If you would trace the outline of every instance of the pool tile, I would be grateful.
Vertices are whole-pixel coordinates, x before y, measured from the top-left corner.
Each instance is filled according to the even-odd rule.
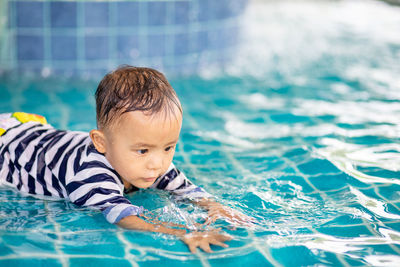
[[[240,0],[233,1],[225,0],[219,0],[218,5],[212,5],[211,9],[213,10],[213,18],[218,19],[225,19],[231,16],[232,8],[233,7],[235,6],[234,2],[239,2]]]
[[[259,174],[260,175],[263,173],[280,170],[285,168],[288,165],[283,161],[275,157],[266,156],[258,155],[260,156],[252,155],[246,155],[240,156],[241,152],[236,158],[244,168],[248,170],[253,173]]]
[[[215,258],[215,259],[211,258],[208,260],[212,267],[213,266],[266,266],[275,266],[269,262],[261,253],[257,251],[253,251],[248,254],[228,257]]]
[[[178,55],[182,54],[186,54],[190,52],[190,45],[191,38],[189,33],[184,33],[182,34],[176,34],[174,37],[174,54]]]
[[[52,224],[48,217],[44,206],[43,201],[34,201],[21,199],[19,200],[13,200],[6,203],[2,203],[3,213],[0,217],[0,229],[11,231],[22,229],[30,229],[48,230],[53,231],[54,229]],[[8,217],[4,216],[4,212],[10,216]],[[17,209],[14,207],[19,207]],[[37,225],[40,224],[40,227]]]
[[[309,117],[296,115],[289,113],[282,113],[278,114],[271,114],[270,116],[271,120],[272,120],[279,123],[290,124],[302,122],[309,121]]]
[[[142,47],[140,48],[147,52],[146,56],[160,57],[166,55],[165,46],[166,39],[171,37],[168,36],[163,34],[149,34],[148,37],[147,50],[144,50]]]
[[[354,225],[358,224],[359,225],[363,224],[363,220],[359,217],[352,214],[346,214],[339,216],[330,221],[323,225],[324,227],[327,226],[331,227],[340,226],[345,226]]]
[[[368,175],[379,177],[382,177],[390,179],[395,179],[400,177],[400,175],[399,171],[392,171],[383,169],[376,167],[365,167],[367,168],[358,167],[357,169],[362,172]]]
[[[343,256],[343,257],[349,266],[366,266],[366,262],[364,262],[364,260],[362,258],[358,260],[353,257],[346,255]]]
[[[121,242],[117,237],[116,232],[102,231],[91,231],[72,233],[68,232],[62,234],[62,241],[61,248],[63,253],[71,255],[96,255],[96,257],[106,256],[113,257],[118,257],[122,258],[125,254],[124,250],[124,246]]]
[[[13,103],[8,102],[6,103],[0,103],[0,112],[3,113],[9,112],[9,111],[14,109],[13,105],[11,104]]]
[[[117,14],[118,14],[117,19],[117,25],[122,27],[135,26],[140,25],[140,5],[141,5],[145,4],[139,1],[129,2],[120,1],[111,4],[116,4]]]
[[[34,110],[36,107],[41,105],[44,103],[48,103],[50,100],[48,94],[47,94],[41,90],[38,89],[33,86],[31,86],[30,90],[25,91],[23,94],[25,98],[25,99],[29,99],[29,101],[25,101],[22,105],[21,109],[27,112],[30,110]]]
[[[120,35],[117,37],[118,57],[120,59],[126,60],[131,59],[136,59],[140,56],[142,56],[142,52],[140,49],[140,36],[136,35]]]
[[[398,253],[392,247],[387,244],[373,244],[369,245],[366,245],[365,248],[367,251],[374,252],[375,255],[384,255],[388,256],[390,255],[394,255],[398,256]],[[397,247],[398,248],[399,248],[398,244]],[[396,244],[395,245],[396,247]]]
[[[303,177],[294,175],[285,175],[278,178],[281,180],[290,181],[300,186],[301,186],[301,192],[305,193],[309,193],[314,191],[314,190],[306,181]]]
[[[9,259],[1,260],[1,266],[6,267],[18,267],[33,266],[31,267],[40,266],[62,266],[62,264],[60,260],[54,259],[49,259],[38,257],[40,258],[35,258],[31,257],[33,258],[22,258]]]
[[[285,151],[282,156],[290,158],[300,156],[308,153],[308,151],[302,147],[293,147],[295,148],[290,148],[290,149]]]
[[[70,2],[72,1],[52,1],[54,2],[50,2],[50,6],[51,26],[54,28],[59,28],[76,27],[77,25],[77,3],[76,1]]]
[[[173,5],[174,12],[173,23],[176,24],[186,24],[190,22],[195,18],[193,18],[194,14],[194,10],[190,8],[194,1],[182,1],[184,2],[179,1],[175,1],[168,4]]]
[[[61,91],[57,92],[54,93],[59,100],[63,104],[68,105],[72,100],[75,104],[76,108],[81,108],[86,107],[87,112],[92,112],[94,107],[89,107],[87,102],[87,98],[92,97],[94,96],[87,96],[89,95],[85,92],[81,90],[77,89],[74,89],[71,85],[71,90],[70,90],[66,92]]]
[[[392,215],[390,216],[394,216],[400,218],[400,215],[399,204],[398,202],[396,206],[393,204],[388,203],[387,205],[386,203],[386,211]],[[393,219],[385,218],[391,221]]]
[[[89,60],[98,60],[105,59],[109,58],[109,47],[108,42],[109,38],[106,36],[86,36],[85,39],[85,58]]]
[[[207,43],[208,41],[208,47],[212,50],[217,50],[221,48],[221,47],[225,47],[225,45],[229,45],[232,41],[233,36],[232,34],[233,32],[229,29],[215,29],[217,30],[209,31],[208,34],[208,38]],[[218,55],[223,57],[223,54]]]
[[[389,144],[392,142],[391,138],[383,136],[377,136],[367,135],[363,135],[365,136],[355,137],[349,138],[348,143],[365,145],[366,144],[370,145],[370,146],[382,144]]]
[[[323,265],[326,264],[326,266],[343,266],[343,263],[338,259],[337,254],[331,252],[325,251],[323,251],[322,249],[314,253],[318,254],[315,256],[321,257],[324,264],[321,264],[321,266],[325,266]],[[351,265],[349,266],[353,266],[355,265]]]
[[[67,207],[69,206],[64,207],[65,212],[61,215],[54,218],[55,221],[61,225],[61,230],[66,232],[71,231],[87,231],[89,232],[98,229],[107,230],[111,232],[115,231],[119,228],[116,225],[108,223],[100,211],[92,210],[85,208],[74,208],[73,204],[68,203],[72,208]]]
[[[313,176],[308,178],[309,181],[318,189],[322,191],[333,190],[339,189],[340,188],[347,184],[350,179],[350,182],[353,178],[345,174],[332,175],[320,174],[322,175]]]
[[[307,196],[313,198],[317,201],[320,201],[321,203],[325,200],[324,199],[321,195],[321,193],[317,190],[318,191],[314,191],[307,194]]]
[[[6,24],[7,28],[15,28],[16,26],[16,21],[17,19],[13,16],[6,16],[7,22],[6,20]],[[14,14],[16,9],[16,2],[10,2],[8,5],[7,9],[8,14]]]
[[[369,188],[358,188],[359,191],[364,195],[363,198],[366,197],[366,199],[364,199],[368,202],[363,205],[370,203],[369,199],[371,199],[373,201],[382,199],[376,194],[375,188],[367,187]],[[370,204],[372,205],[371,202]]]
[[[243,197],[242,195],[241,201],[248,206],[257,209],[264,209],[268,211],[272,211],[276,210],[280,208],[279,206],[272,203],[263,197],[261,197],[257,194],[253,192],[247,192]]]
[[[150,1],[152,2],[147,2],[147,24],[152,26],[157,25],[166,25],[167,21],[167,4],[166,2],[158,1]]]
[[[88,27],[107,27],[109,24],[109,3],[107,2],[92,2],[88,1],[90,2],[83,2],[84,7],[85,11],[85,26]]]
[[[10,252],[11,249],[13,255],[18,255],[27,253],[32,252],[39,254],[55,254],[56,252],[54,246],[54,237],[45,233],[30,231],[28,235],[22,234],[18,232],[14,231],[9,231],[7,232],[2,232],[1,240],[2,240]]]
[[[329,225],[321,227],[316,228],[317,231],[323,234],[331,235],[332,236],[336,238],[351,238],[364,237],[371,236],[371,233],[365,225],[349,225],[345,227],[340,227],[328,226]]]
[[[163,249],[167,249],[168,251],[168,245],[162,243],[162,241],[160,244],[160,240],[163,240],[163,234],[157,233],[143,232],[131,230],[133,231],[131,231],[128,230],[123,232],[124,238],[132,244],[132,246],[136,246],[145,248],[147,247],[154,248],[152,247]],[[169,245],[170,247],[172,242],[176,245],[177,242],[181,242],[176,238],[175,240],[171,240]]]
[[[196,267],[204,266],[199,259],[186,259],[185,256],[179,256],[184,259],[169,258],[163,257],[157,254],[158,253],[151,252],[153,253],[148,253],[144,259],[137,262],[141,267],[155,267],[162,266],[187,267],[191,266]]]
[[[371,185],[367,183],[365,183],[357,179],[356,178],[351,176],[344,173],[340,175],[346,175],[350,177],[351,178],[347,180],[348,185],[350,185],[351,186],[359,189],[366,188],[370,187]]]
[[[18,27],[35,28],[39,28],[43,26],[43,6],[44,6],[43,2],[33,1],[16,1],[14,5],[15,5],[15,10],[17,18],[16,26]],[[13,3],[12,1],[11,4]]]
[[[7,90],[6,86],[2,85],[0,85],[0,99],[11,99],[11,95],[9,91]]]
[[[99,254],[99,258],[87,257],[89,258],[82,257],[69,259],[70,266],[119,266],[123,267],[125,266],[130,267],[132,266],[130,262],[128,260],[124,259],[100,258],[102,257]]]
[[[213,12],[210,7],[213,1],[211,0],[200,0],[202,1],[197,1],[199,6],[197,16],[197,20],[201,22],[203,21],[207,21],[207,20],[212,18],[213,14]]]
[[[218,0],[218,5],[213,5],[212,8],[214,12],[214,18],[219,19],[227,19],[233,16],[240,14],[243,9],[245,8],[247,0],[237,0],[233,1],[227,0],[220,0],[219,2]]]
[[[276,248],[272,248],[270,249],[272,257],[277,261],[284,266],[312,266],[317,265],[322,263],[317,259],[310,249],[309,249],[304,246],[286,246],[288,247]]]
[[[17,40],[17,56],[18,60],[24,61],[27,60],[43,60],[44,58],[44,41],[42,36],[30,35],[21,34],[17,34],[16,38]]]
[[[0,241],[0,257],[3,256],[11,255],[13,254],[13,250],[9,248],[7,244],[2,240],[3,238],[1,235],[0,239],[1,243]]]
[[[77,38],[74,36],[61,36],[54,35],[51,37],[52,47],[51,53],[52,55],[52,59],[55,60],[76,60],[77,58]]]
[[[329,173],[331,172],[336,173],[340,171],[331,163],[327,160],[317,159],[313,159],[309,161],[298,166],[299,170],[303,172],[305,174],[316,175],[314,174]]]

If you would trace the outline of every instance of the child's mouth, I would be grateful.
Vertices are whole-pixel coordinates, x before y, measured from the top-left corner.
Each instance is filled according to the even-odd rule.
[[[149,177],[147,178],[143,178],[143,180],[145,180],[147,182],[153,182],[158,178],[156,177]]]

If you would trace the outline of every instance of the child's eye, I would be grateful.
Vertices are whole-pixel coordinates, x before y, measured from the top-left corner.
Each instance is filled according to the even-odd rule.
[[[141,149],[137,150],[137,153],[142,155],[148,152],[148,149]]]
[[[175,146],[170,146],[166,148],[165,147],[165,151],[167,151],[167,152],[173,149],[174,147]]]

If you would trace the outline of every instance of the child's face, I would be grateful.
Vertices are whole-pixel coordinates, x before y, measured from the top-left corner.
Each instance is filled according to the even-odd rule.
[[[174,114],[159,113],[151,115],[147,115],[140,111],[128,112],[121,115],[117,124],[110,129],[104,131],[105,156],[112,166],[120,175],[123,180],[126,188],[130,184],[140,188],[146,188],[152,185],[158,177],[166,172],[172,161],[179,136],[182,122],[182,116],[178,108]]]

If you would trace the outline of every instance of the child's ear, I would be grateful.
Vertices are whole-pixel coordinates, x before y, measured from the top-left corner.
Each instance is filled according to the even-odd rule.
[[[101,153],[105,153],[106,152],[105,137],[103,132],[99,130],[91,130],[89,135],[97,151]]]

